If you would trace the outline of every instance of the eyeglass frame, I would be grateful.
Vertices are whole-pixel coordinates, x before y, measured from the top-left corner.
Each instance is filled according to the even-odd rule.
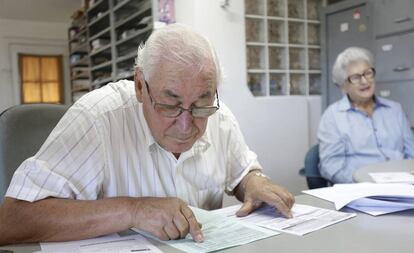
[[[376,75],[376,71],[375,68],[372,67],[366,70],[361,74],[355,74],[348,76],[346,80],[349,81],[347,82],[354,85],[358,85],[361,84],[362,78],[363,76],[368,82],[368,80],[372,80],[374,79]],[[352,82],[350,78],[354,76],[358,76],[359,77],[359,81],[357,82]],[[366,75],[367,75],[367,71],[371,70],[373,74],[372,78],[370,77],[367,78]]]
[[[217,88],[216,90],[216,94],[217,106],[211,106],[197,107],[192,105],[189,109],[184,108],[179,105],[175,105],[175,106],[169,104],[165,104],[156,102],[154,98],[151,95],[148,82],[147,81],[143,75],[142,76],[142,80],[144,81],[150,100],[153,107],[156,112],[156,106],[158,106],[162,108],[173,109],[179,109],[178,114],[174,116],[161,115],[168,118],[176,118],[180,116],[184,111],[188,111],[193,116],[191,117],[200,118],[207,118],[214,114],[220,108],[218,92]],[[197,116],[193,115],[194,109],[212,109],[214,108],[216,110],[209,115],[204,117]]]

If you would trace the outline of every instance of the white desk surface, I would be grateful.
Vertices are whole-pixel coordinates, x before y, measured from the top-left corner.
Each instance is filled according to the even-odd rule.
[[[397,253],[410,252],[414,252],[414,210],[410,210],[382,216],[375,217],[346,208],[341,211],[352,212],[356,212],[357,216],[345,221],[303,236],[298,236],[287,234],[282,234],[249,244],[225,250],[220,252],[272,252],[313,252],[322,253],[326,252],[333,253],[354,253],[363,252],[386,253],[393,252]],[[333,205],[329,202],[307,195],[301,195],[296,197],[297,203],[312,205],[320,207],[333,209]],[[12,250],[16,253],[22,253],[38,251],[40,248],[38,244],[26,244],[24,245],[13,245],[0,247],[0,249],[7,249]],[[181,252],[158,242],[152,242],[156,245],[164,252]]]
[[[372,164],[362,168],[355,170],[353,174],[353,181],[356,182],[374,182],[369,173],[374,172],[413,172],[414,170],[414,160],[391,160],[382,163]]]

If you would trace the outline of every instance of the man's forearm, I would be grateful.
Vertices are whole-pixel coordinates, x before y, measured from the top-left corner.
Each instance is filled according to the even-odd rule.
[[[261,172],[261,170],[259,169],[252,169],[254,170],[250,170],[248,174],[246,174],[237,186],[234,191],[234,194],[237,199],[242,202],[244,202],[244,198],[245,194],[246,186],[251,177],[255,175],[253,174],[256,172]]]
[[[6,198],[5,202],[0,206],[0,245],[25,242],[52,241],[59,241],[83,239],[116,232],[128,229],[131,225],[131,216],[134,210],[134,206],[132,198],[120,197],[100,200],[86,201],[62,199],[51,198],[34,202],[29,202]]]

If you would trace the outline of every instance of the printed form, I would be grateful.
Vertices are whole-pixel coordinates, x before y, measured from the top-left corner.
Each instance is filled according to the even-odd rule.
[[[91,239],[75,241],[46,243],[41,243],[41,249],[43,250],[35,253],[105,253],[129,253],[134,252],[157,253],[162,253],[162,251],[152,244],[140,234],[131,235],[122,237],[117,234],[109,235]]]
[[[295,204],[292,209],[293,218],[289,219],[284,217],[271,206],[265,205],[249,215],[245,217],[236,217],[235,213],[241,206],[241,204],[221,209],[215,210],[213,212],[224,215],[228,217],[232,217],[238,220],[256,225],[273,230],[302,236],[306,234],[345,220],[355,216],[356,214],[340,212],[333,210],[319,208],[307,205]]]
[[[223,215],[193,207],[191,208],[196,218],[202,225],[202,230],[204,237],[204,242],[200,243],[195,243],[189,234],[185,239],[177,240],[163,241],[144,233],[145,235],[183,251],[192,253],[201,252],[208,252],[220,250],[245,244],[280,234],[278,232],[259,227],[248,223],[244,223],[232,218],[227,217]],[[134,230],[140,233],[143,233],[138,230]]]

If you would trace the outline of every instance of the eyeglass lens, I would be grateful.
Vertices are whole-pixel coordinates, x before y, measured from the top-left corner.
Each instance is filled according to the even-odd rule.
[[[348,80],[350,83],[357,84],[361,83],[363,76],[365,79],[372,80],[375,76],[375,69],[373,68],[371,68],[365,71],[361,74],[355,74],[348,77]]]

